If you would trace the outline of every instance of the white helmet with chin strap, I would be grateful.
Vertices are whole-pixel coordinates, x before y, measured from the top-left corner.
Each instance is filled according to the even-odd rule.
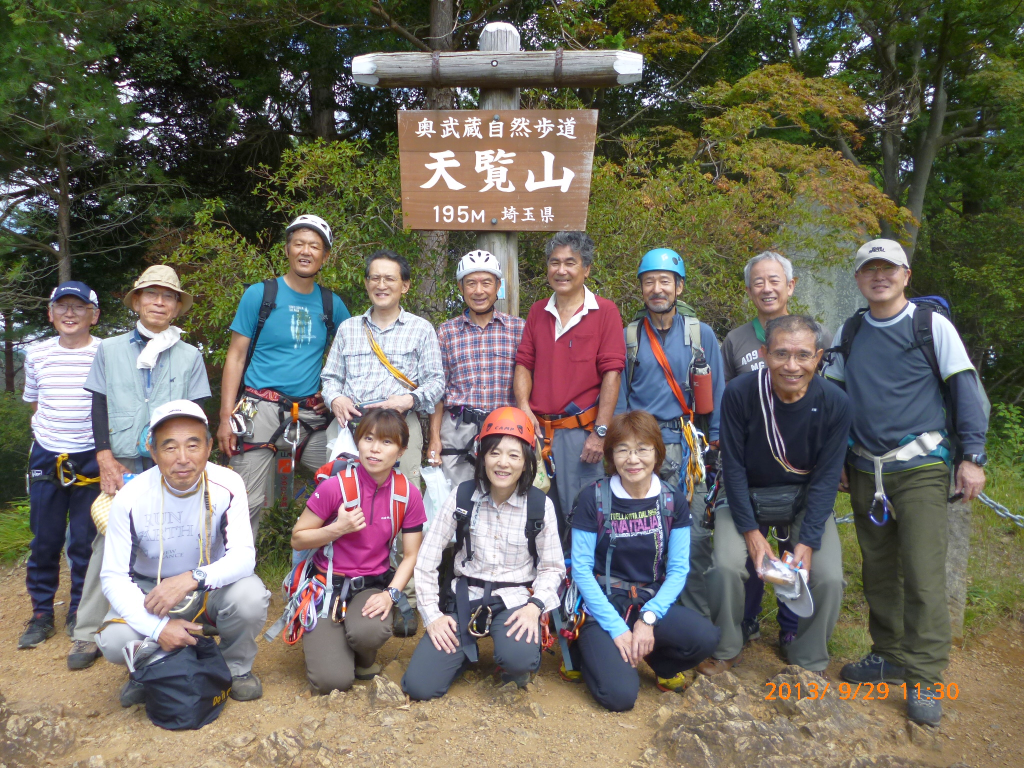
[[[457,282],[461,282],[466,275],[476,272],[486,272],[495,275],[498,279],[502,279],[501,268],[497,258],[489,252],[482,250],[475,250],[466,254],[459,262],[456,275]]]
[[[325,220],[317,216],[306,214],[299,216],[290,223],[286,230],[286,236],[297,229],[304,228],[308,228],[318,233],[324,241],[328,251],[332,247],[333,241],[332,230]]]

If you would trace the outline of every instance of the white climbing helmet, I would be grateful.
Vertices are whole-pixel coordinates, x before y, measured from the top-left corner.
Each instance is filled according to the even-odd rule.
[[[466,254],[459,262],[456,275],[457,282],[461,282],[466,275],[476,272],[486,272],[495,275],[498,279],[502,279],[501,267],[496,257],[489,252],[482,250],[475,250]]]
[[[328,250],[332,247],[333,241],[332,230],[325,220],[317,216],[306,214],[299,216],[290,223],[286,230],[286,236],[297,229],[304,228],[308,228],[313,230],[319,234],[325,241]]]

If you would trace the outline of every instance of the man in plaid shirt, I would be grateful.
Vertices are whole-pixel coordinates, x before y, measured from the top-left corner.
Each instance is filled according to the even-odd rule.
[[[443,323],[438,331],[445,382],[443,407],[436,408],[430,417],[429,463],[435,466],[441,465],[446,476],[453,486],[473,478],[474,469],[468,458],[468,450],[486,416],[495,409],[515,404],[512,388],[516,352],[523,333],[525,320],[494,310],[502,279],[500,263],[490,252],[476,250],[465,255],[459,263],[456,276],[467,310],[462,314]]]

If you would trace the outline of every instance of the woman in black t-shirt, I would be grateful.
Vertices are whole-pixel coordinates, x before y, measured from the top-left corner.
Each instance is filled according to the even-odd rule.
[[[631,411],[613,418],[604,442],[604,462],[609,476],[584,489],[578,496],[572,519],[572,549],[573,579],[583,599],[587,614],[574,647],[573,658],[594,698],[611,711],[621,711],[633,708],[639,689],[638,663],[642,658],[654,669],[661,690],[682,690],[686,685],[683,672],[699,663],[718,645],[719,631],[709,620],[675,602],[684,586],[689,567],[690,515],[686,497],[657,477],[666,452],[657,421],[644,411]]]

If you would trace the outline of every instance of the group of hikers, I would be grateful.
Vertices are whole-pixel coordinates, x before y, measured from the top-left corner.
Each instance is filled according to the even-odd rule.
[[[787,313],[796,283],[791,262],[774,251],[751,257],[743,277],[757,316],[719,340],[682,299],[687,275],[682,256],[666,247],[647,252],[636,271],[645,308],[624,327],[618,306],[587,287],[596,245],[584,232],[557,232],[545,246],[550,297],[532,305],[525,321],[495,309],[503,277],[498,259],[483,250],[465,254],[455,275],[467,309],[437,328],[401,306],[412,280],[405,257],[379,249],[364,260],[368,311],[356,317],[315,278],[331,255],[332,231],[324,219],[304,214],[286,228],[287,274],[246,288],[237,309],[223,373],[216,441],[230,468],[209,461],[214,444],[203,402],[212,396],[202,355],[172,323],[194,304],[170,266],[147,268],[123,301],[139,318],[131,332],[100,341],[90,334],[100,317],[96,293],[80,282],[64,282],[50,294],[49,317],[58,335],[33,345],[26,358],[24,399],[34,406],[30,478],[32,542],[26,581],[34,609],[18,647],[31,649],[55,634],[54,601],[65,542],[71,575],[68,669],[86,669],[100,656],[123,665],[126,645],[149,638],[167,652],[193,644],[198,634],[216,632],[236,701],[259,699],[263,687],[252,670],[271,595],[254,571],[257,536],[279,449],[316,473],[318,483],[294,525],[286,613],[270,632],[302,644],[309,685],[322,695],[381,673],[376,653],[392,635],[411,637],[425,626],[400,685],[414,701],[440,697],[478,656],[477,639],[490,635],[501,680],[525,686],[539,668],[548,616],[556,622],[565,680],[582,680],[596,700],[611,711],[631,710],[639,693],[641,659],[651,667],[661,690],[682,691],[687,669],[714,676],[736,665],[746,643],[759,637],[764,580],[776,583],[780,652],[788,662],[826,677],[827,644],[839,616],[844,586],[840,543],[833,508],[838,491],[850,493],[870,614],[871,652],[839,673],[848,682],[907,683],[909,719],[937,726],[951,637],[945,587],[946,509],[953,466],[955,491],[969,501],[983,491],[987,421],[980,380],[952,323],[929,305],[908,300],[909,261],[897,241],[872,239],[855,253],[853,272],[868,305],[831,336],[811,317]],[[451,494],[429,518],[420,489],[422,459],[450,482]],[[350,430],[355,451],[331,461],[327,426]],[[124,707],[144,700],[144,687],[130,677],[119,697]]]

